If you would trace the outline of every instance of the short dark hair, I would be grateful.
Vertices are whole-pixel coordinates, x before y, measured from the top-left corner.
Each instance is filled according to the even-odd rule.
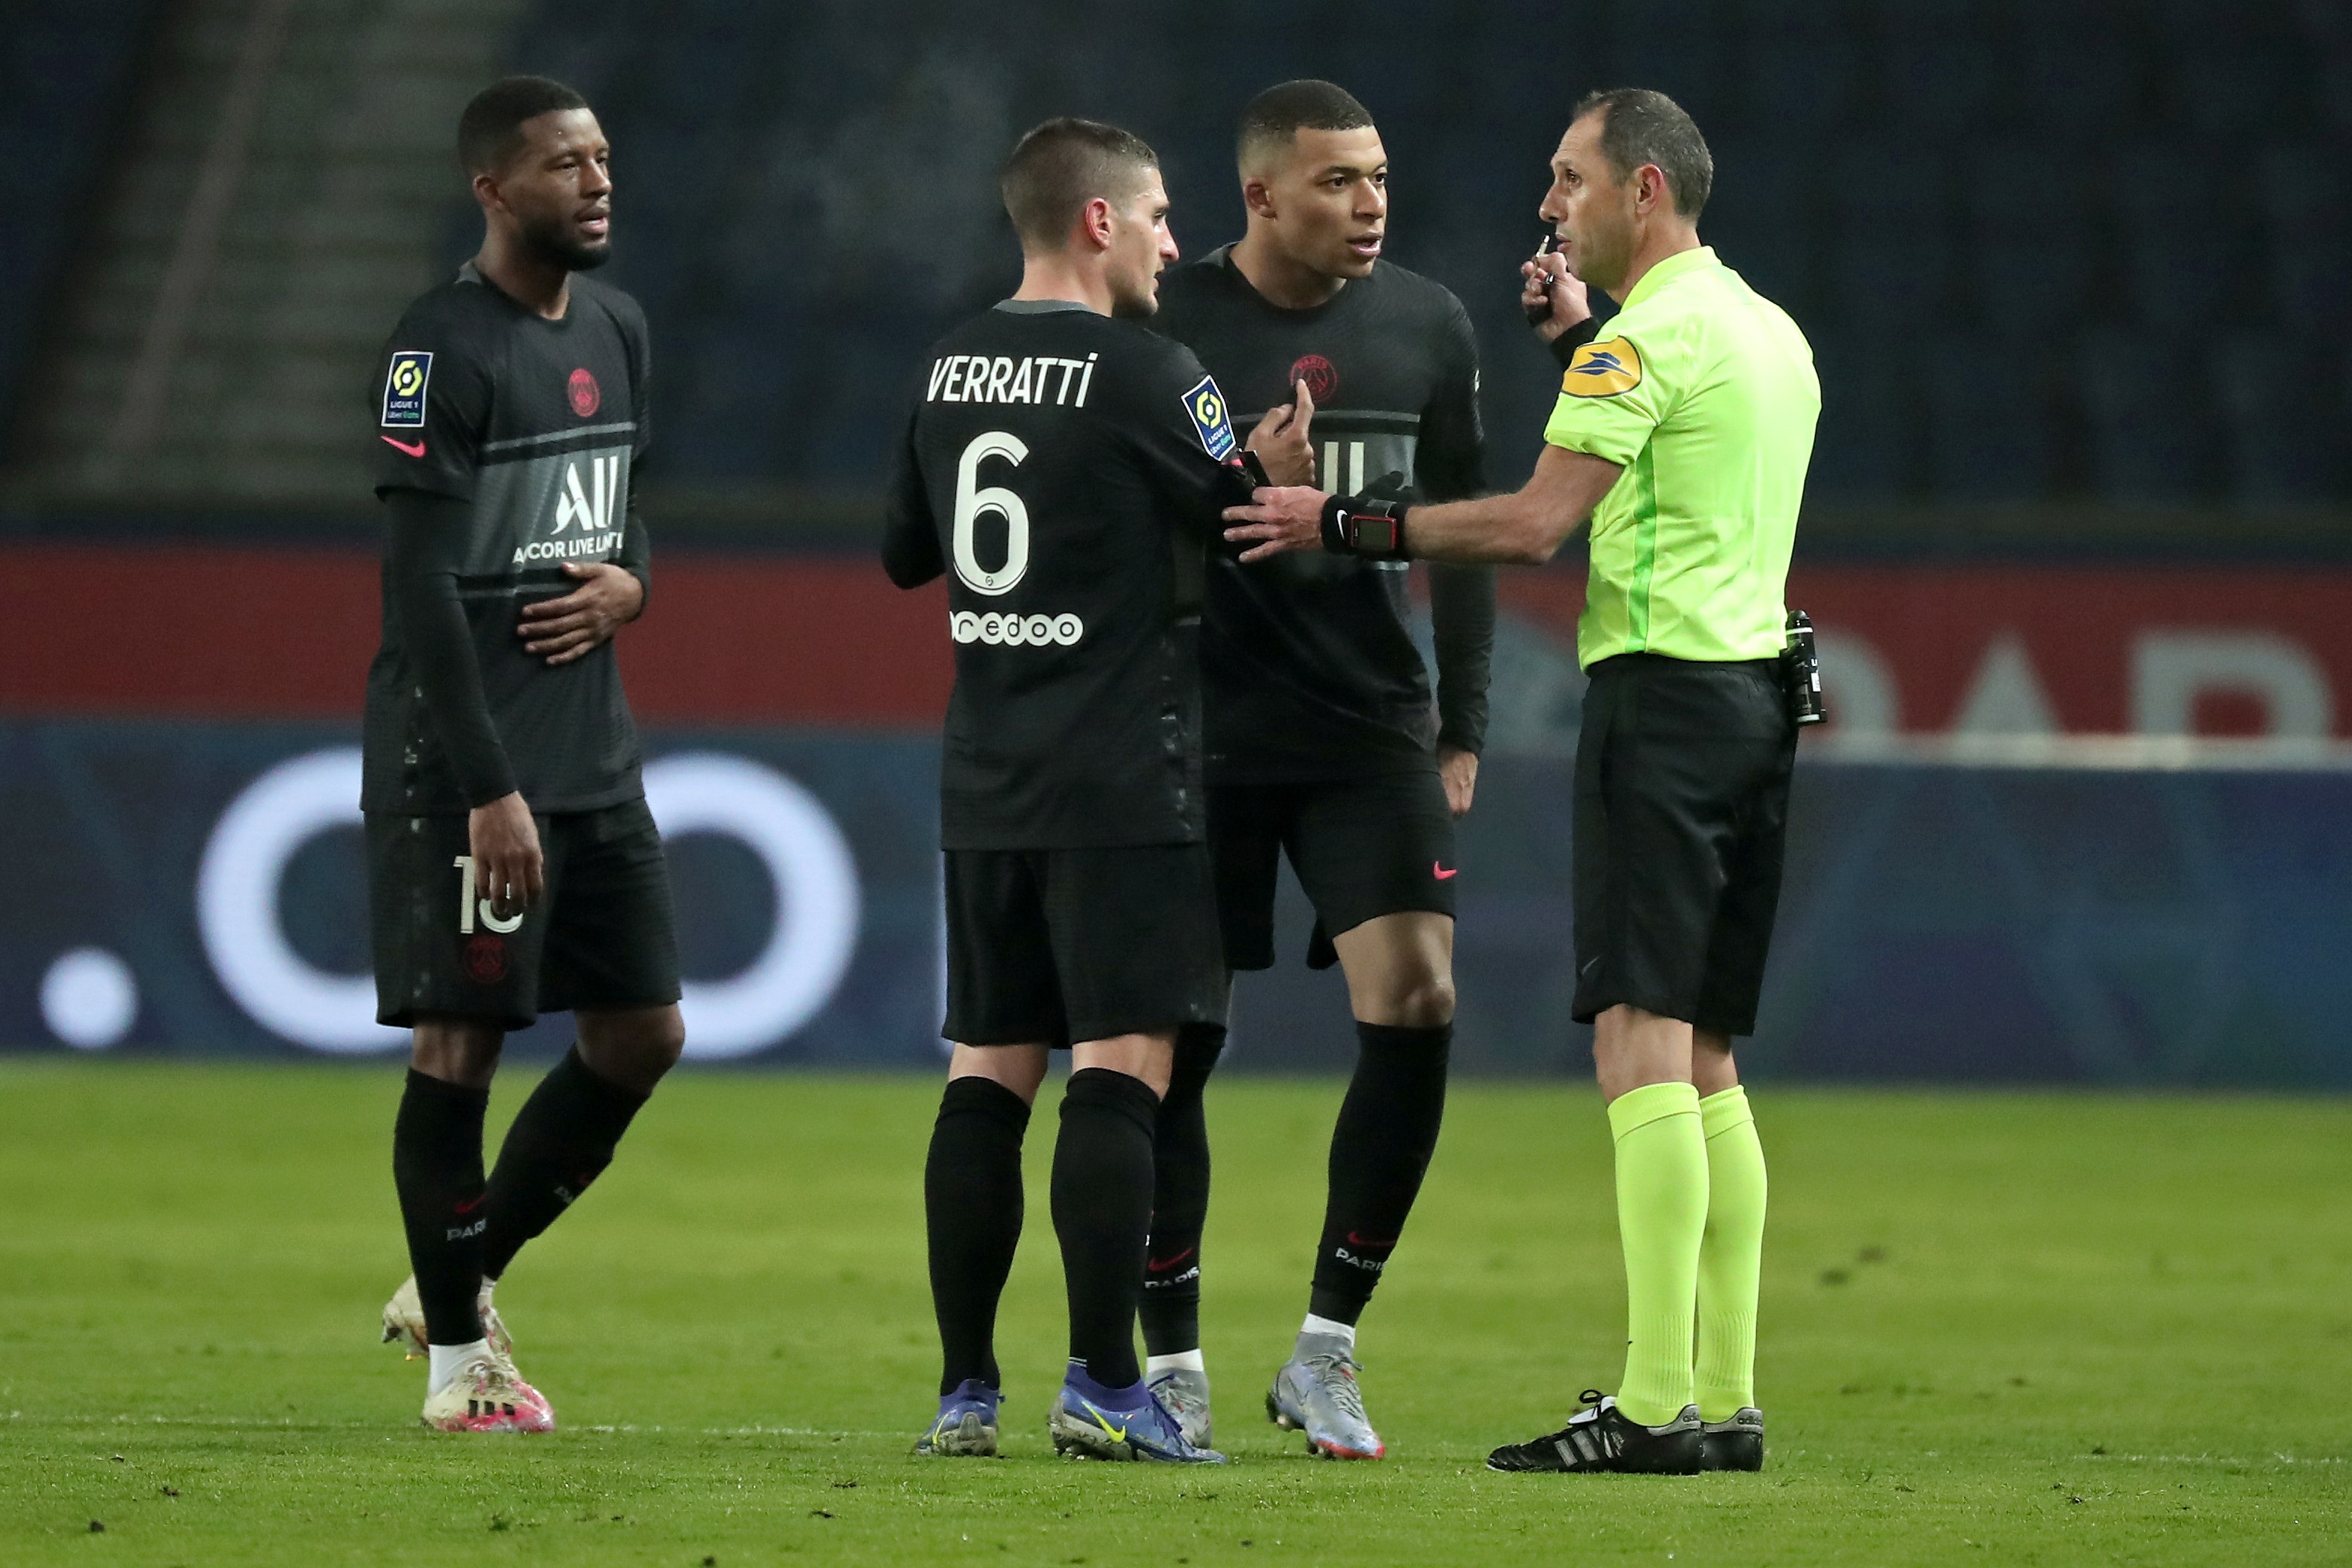
[[[1138,192],[1143,171],[1159,167],[1160,158],[1150,146],[1130,132],[1108,124],[1075,117],[1057,117],[1037,125],[1022,138],[1003,166],[999,187],[1007,212],[1025,250],[1048,251],[1059,248],[1087,203],[1097,197],[1121,203]]]
[[[521,128],[524,122],[547,113],[589,108],[586,99],[570,86],[543,77],[515,76],[503,79],[480,90],[465,107],[458,125],[457,150],[460,164],[469,174],[494,171],[503,166],[523,145]]]
[[[1305,79],[1281,83],[1262,91],[1246,105],[1239,121],[1236,142],[1236,159],[1245,165],[1258,153],[1277,143],[1287,147],[1300,129],[1343,131],[1373,126],[1373,117],[1360,100],[1334,83],[1323,79]]]
[[[1621,183],[1642,165],[1654,164],[1664,175],[1678,215],[1696,222],[1710,196],[1714,173],[1711,154],[1699,131],[1688,113],[1664,93],[1647,89],[1620,89],[1591,92],[1577,103],[1571,121],[1597,112],[1604,115],[1600,145],[1615,178]]]

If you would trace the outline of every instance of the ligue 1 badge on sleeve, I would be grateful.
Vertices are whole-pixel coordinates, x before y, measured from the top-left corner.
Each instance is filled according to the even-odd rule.
[[[1236,444],[1226,403],[1213,376],[1205,376],[1183,395],[1184,407],[1209,455],[1222,463]]]
[[[383,400],[382,425],[385,427],[422,428],[425,424],[426,399],[433,354],[428,351],[395,351],[391,359]]]

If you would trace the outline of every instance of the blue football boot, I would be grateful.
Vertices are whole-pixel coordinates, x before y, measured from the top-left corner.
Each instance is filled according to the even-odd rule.
[[[1148,1385],[1139,1383],[1128,1388],[1110,1389],[1095,1381],[1079,1363],[1073,1362],[1050,1409],[1048,1427],[1056,1452],[1069,1458],[1180,1463],[1226,1463],[1223,1454],[1188,1442],[1177,1419],[1168,1412]]]
[[[993,1457],[998,1453],[1000,1393],[976,1378],[964,1380],[953,1392],[940,1398],[939,1414],[932,1426],[918,1440],[915,1454],[950,1457]]]

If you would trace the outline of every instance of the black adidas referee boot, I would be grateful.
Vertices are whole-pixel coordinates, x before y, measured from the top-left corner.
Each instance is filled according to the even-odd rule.
[[[1706,1422],[1702,1424],[1703,1469],[1708,1471],[1760,1471],[1763,1467],[1763,1417],[1759,1409],[1748,1405],[1737,1411],[1731,1418],[1723,1422]]]
[[[1685,1406],[1674,1421],[1657,1427],[1643,1426],[1622,1414],[1613,1397],[1588,1389],[1580,1397],[1587,1407],[1557,1432],[1495,1449],[1486,1459],[1489,1469],[1510,1472],[1696,1474],[1703,1468],[1702,1425],[1696,1405]]]

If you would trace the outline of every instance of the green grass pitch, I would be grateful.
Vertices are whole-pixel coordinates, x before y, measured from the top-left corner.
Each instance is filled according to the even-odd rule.
[[[387,1155],[398,1076],[384,1068],[0,1062],[0,1563],[2319,1563],[2352,1559],[2352,1102],[1761,1090],[1756,1100],[1773,1175],[1759,1377],[1771,1430],[1766,1473],[1688,1479],[1505,1477],[1480,1468],[1486,1447],[1556,1425],[1583,1385],[1614,1382],[1622,1338],[1604,1117],[1587,1089],[1463,1083],[1419,1213],[1362,1332],[1368,1402],[1396,1457],[1377,1466],[1315,1462],[1261,1419],[1260,1394],[1301,1313],[1337,1083],[1226,1079],[1211,1089],[1218,1167],[1205,1327],[1228,1469],[1057,1462],[1042,1430],[1061,1354],[1059,1279],[1042,1183],[1053,1117],[1033,1129],[1031,1224],[1004,1310],[1008,1458],[919,1462],[907,1450],[932,1403],[935,1365],[920,1237],[919,1166],[937,1085],[916,1079],[684,1074],[656,1098],[606,1181],[517,1264],[500,1296],[528,1374],[551,1394],[564,1429],[550,1438],[439,1437],[415,1426],[423,1371],[374,1342],[378,1305],[404,1271]],[[513,1110],[533,1074],[501,1082],[493,1126]]]

